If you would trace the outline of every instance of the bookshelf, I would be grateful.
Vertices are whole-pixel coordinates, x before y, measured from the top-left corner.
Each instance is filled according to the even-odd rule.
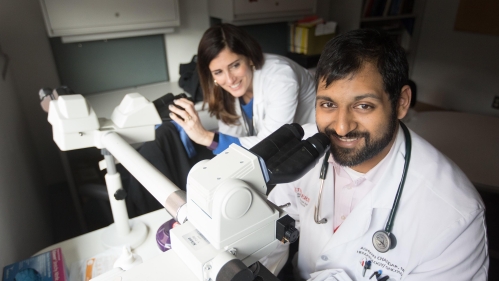
[[[331,20],[338,22],[338,29],[340,34],[347,31],[360,28],[371,28],[382,29],[391,34],[396,41],[406,50],[411,72],[413,67],[422,20],[426,0],[353,0],[349,1],[331,1]]]
[[[389,33],[406,51],[409,54],[411,50],[411,43],[414,30],[414,24],[417,16],[413,13],[414,9],[414,0],[364,0],[363,3],[360,26],[362,28],[373,28],[382,29]]]
[[[414,0],[364,0],[363,5],[362,17],[367,18],[378,17],[383,18],[395,16],[408,15],[412,14],[414,6]]]

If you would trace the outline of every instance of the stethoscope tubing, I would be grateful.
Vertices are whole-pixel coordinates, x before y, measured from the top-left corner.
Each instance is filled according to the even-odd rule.
[[[328,165],[328,161],[330,153],[330,152],[331,151],[327,150],[324,157],[323,163],[321,168],[320,177],[321,182],[320,186],[318,202],[317,206],[315,207],[314,214],[314,221],[318,224],[322,224],[327,223],[327,219],[325,218],[320,219],[320,208],[322,193],[326,176],[327,175]]]
[[[405,149],[406,147],[404,166],[402,175],[401,180],[399,184],[392,208],[389,215],[388,220],[386,224],[384,229],[387,234],[390,234],[393,227],[395,217],[402,193],[406,178],[411,156],[412,144],[410,133],[406,125],[401,122],[400,121],[400,125],[403,131],[405,139]],[[322,224],[327,222],[327,219],[325,218],[320,219],[320,206],[322,194],[324,183],[327,173],[328,166],[328,162],[330,151],[328,150],[325,155],[321,169],[320,176],[321,183],[319,192],[318,203],[314,213],[314,221],[318,224]]]
[[[385,229],[386,233],[391,233],[392,227],[393,229],[393,224],[398,206],[405,182],[410,161],[411,156],[412,144],[410,133],[406,125],[400,122],[400,127],[401,125],[405,138],[405,158],[403,172],[402,176],[393,204]]]

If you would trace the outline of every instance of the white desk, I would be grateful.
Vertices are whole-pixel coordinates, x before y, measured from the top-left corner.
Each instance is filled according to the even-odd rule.
[[[107,249],[101,241],[101,237],[105,230],[105,228],[104,228],[52,245],[38,252],[35,255],[52,250],[57,248],[61,248],[66,266],[70,267],[73,262],[89,258],[95,255],[103,252]],[[163,253],[159,248],[156,241],[156,233],[158,229],[164,222],[168,221],[172,217],[163,209],[161,209],[156,211],[131,219],[133,221],[141,221],[147,226],[148,232],[146,239],[140,246],[136,248],[133,252],[141,256],[144,261],[151,259]]]
[[[406,123],[408,127],[421,136],[456,163],[474,184],[477,188],[499,193],[499,118],[491,116],[459,112],[441,111],[428,111],[426,112],[420,112],[411,117],[410,121]]]
[[[141,256],[143,263],[121,274],[121,281],[128,281],[145,280],[152,281],[175,280],[198,280],[190,270],[181,260],[174,251],[170,250],[163,253],[159,248],[156,241],[156,233],[158,229],[164,222],[168,221],[172,217],[163,209],[155,211],[132,219],[132,221],[141,221],[147,226],[148,232],[146,240],[132,252]],[[61,248],[65,264],[69,268],[73,262],[84,260],[103,252],[108,249],[101,243],[101,237],[106,228],[104,228],[49,246],[35,254],[35,255],[49,251],[57,248]]]

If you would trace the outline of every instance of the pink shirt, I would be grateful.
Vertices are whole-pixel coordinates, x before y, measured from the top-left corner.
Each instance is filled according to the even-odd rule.
[[[333,167],[334,177],[334,204],[334,211],[333,224],[334,228],[333,231],[336,231],[337,229],[348,216],[359,202],[371,191],[384,173],[388,166],[387,161],[384,160],[390,157],[393,153],[391,148],[387,156],[368,172],[353,180],[345,168],[336,163],[331,154],[329,157],[328,163]]]

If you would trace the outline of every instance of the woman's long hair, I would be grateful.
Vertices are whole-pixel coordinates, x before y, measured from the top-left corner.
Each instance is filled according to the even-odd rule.
[[[238,125],[239,116],[236,114],[235,103],[235,98],[221,87],[215,85],[209,66],[212,60],[218,56],[223,49],[227,48],[234,53],[244,56],[251,61],[256,69],[261,69],[264,63],[263,53],[258,42],[243,30],[240,28],[230,24],[221,24],[212,27],[206,30],[199,44],[198,49],[197,66],[200,82],[204,97],[204,102],[208,104],[210,115],[214,116],[218,119],[229,125]]]

